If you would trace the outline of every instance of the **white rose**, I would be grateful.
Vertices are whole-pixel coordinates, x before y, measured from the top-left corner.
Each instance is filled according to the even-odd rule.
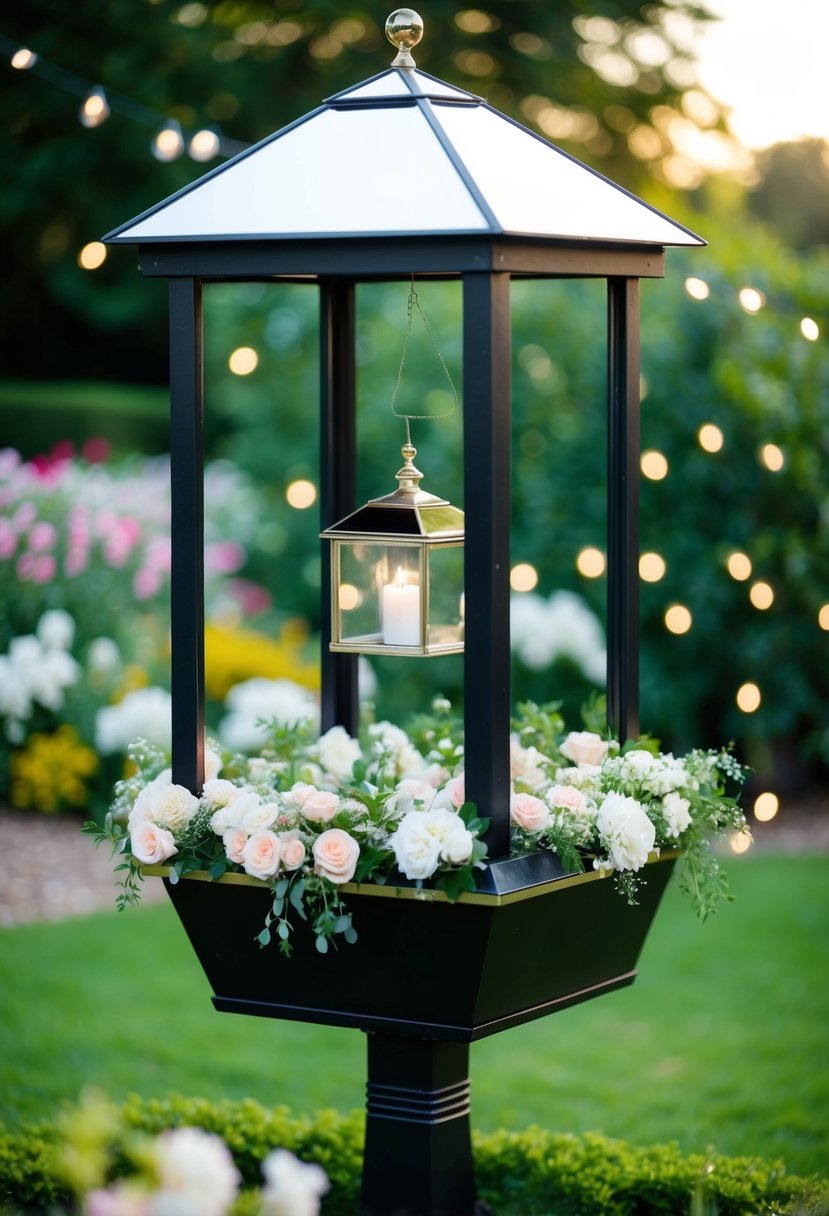
[[[607,755],[610,743],[594,732],[581,731],[579,732],[570,732],[561,743],[559,749],[565,756],[577,765],[587,764],[592,765],[600,765]]]
[[[279,837],[267,828],[256,832],[249,837],[242,851],[243,864],[245,872],[254,877],[262,879],[267,879],[275,876],[279,867],[281,851]]]
[[[443,860],[450,864],[458,865],[467,863],[472,855],[474,838],[456,812],[443,808],[435,808],[427,812],[432,828],[436,832],[441,843],[440,854]]]
[[[224,1216],[235,1199],[241,1179],[229,1150],[220,1138],[197,1128],[183,1127],[164,1132],[155,1140],[154,1153],[160,1188],[149,1198],[149,1216]]]
[[[232,799],[216,811],[211,818],[211,825],[216,835],[222,835],[231,827],[241,827],[248,812],[259,807],[260,803],[259,797],[254,791],[241,791],[239,796]]]
[[[571,785],[555,784],[547,791],[546,800],[549,806],[553,808],[563,808],[577,812],[585,810],[586,805],[586,797],[582,790]]]
[[[137,824],[130,833],[130,848],[134,857],[143,864],[159,864],[171,857],[178,851],[171,832],[148,821]]]
[[[611,865],[618,870],[637,870],[644,866],[655,842],[655,829],[640,803],[635,799],[613,792],[606,796],[597,815],[597,829],[608,852]]]
[[[407,778],[398,782],[393,798],[386,804],[400,814],[416,809],[415,804],[419,803],[429,809],[435,797],[435,789],[429,782],[416,778]]]
[[[671,791],[665,795],[662,801],[662,809],[668,824],[668,830],[670,835],[677,837],[688,828],[691,822],[690,807],[690,800],[681,797],[676,791]]]
[[[440,859],[442,842],[427,812],[413,811],[404,817],[391,837],[389,843],[394,852],[397,866],[406,877],[413,880],[420,880],[430,877],[437,869]]]
[[[160,826],[168,829],[173,832],[180,831],[193,818],[199,807],[199,799],[185,787],[177,784],[171,784],[159,788],[154,799],[153,812],[153,819]]]
[[[318,748],[319,760],[323,769],[334,777],[343,780],[348,779],[351,775],[354,763],[361,758],[361,750],[358,742],[350,737],[342,726],[335,726],[320,737]]]
[[[220,754],[212,748],[206,748],[204,760],[205,776],[206,781],[216,779],[222,767],[222,759]]]
[[[54,609],[44,612],[40,618],[36,627],[36,635],[45,648],[68,651],[72,647],[75,631],[75,622],[69,613],[60,609]]]
[[[329,1183],[325,1171],[319,1165],[303,1163],[287,1150],[279,1149],[269,1154],[262,1163],[262,1172],[266,1182],[261,1194],[263,1216],[317,1216],[320,1204],[320,1197],[328,1191]]]
[[[218,809],[228,805],[244,793],[243,789],[229,780],[216,777],[206,780],[203,787],[202,796],[204,801]]]
[[[636,781],[644,779],[654,767],[656,760],[652,753],[642,749],[635,749],[626,753],[622,758],[622,766],[627,777]]]
[[[240,827],[249,835],[263,829],[272,827],[280,813],[280,808],[274,803],[264,803],[247,810],[241,820]]]

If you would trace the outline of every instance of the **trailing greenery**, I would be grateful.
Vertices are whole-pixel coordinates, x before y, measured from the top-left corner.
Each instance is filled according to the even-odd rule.
[[[574,1136],[533,1127],[521,1132],[500,1131],[473,1135],[478,1197],[500,1216],[547,1216],[664,1216],[687,1212],[695,1196],[702,1194],[721,1216],[751,1216],[755,1213],[822,1213],[829,1210],[829,1183],[787,1174],[781,1162],[713,1155],[683,1155],[674,1144],[641,1149],[597,1134]],[[246,1186],[259,1183],[261,1162],[274,1147],[282,1147],[325,1168],[332,1186],[322,1205],[323,1216],[351,1216],[358,1210],[364,1116],[323,1111],[312,1117],[292,1117],[284,1106],[270,1110],[251,1100],[215,1102],[172,1096],[162,1099],[129,1098],[118,1114],[125,1130],[153,1135],[169,1127],[196,1126],[219,1136],[228,1144]],[[17,1210],[43,1211],[49,1204],[66,1202],[67,1194],[62,1183],[61,1139],[58,1125],[45,1124],[0,1134],[0,1199]],[[115,1176],[130,1171],[117,1141],[111,1148]]]

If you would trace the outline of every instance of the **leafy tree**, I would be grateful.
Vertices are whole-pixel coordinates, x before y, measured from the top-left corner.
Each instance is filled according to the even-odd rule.
[[[42,59],[28,70],[0,69],[0,159],[4,167],[0,189],[0,222],[6,234],[5,289],[0,322],[4,338],[0,371],[7,376],[62,376],[163,382],[166,375],[166,328],[163,284],[138,284],[133,250],[115,250],[94,274],[78,269],[79,248],[198,177],[204,168],[186,157],[162,164],[150,157],[153,113],[178,119],[187,133],[214,124],[239,144],[256,141],[319,104],[323,97],[385,69],[392,56],[382,28],[386,12],[328,0],[220,0],[216,3],[157,0],[80,0],[68,7],[57,0],[34,0],[5,17],[1,46],[9,53],[20,45],[32,47]],[[686,93],[701,96],[685,46],[690,23],[709,19],[705,6],[688,0],[643,4],[638,0],[564,0],[544,8],[525,0],[493,5],[491,11],[435,0],[424,14],[427,32],[415,55],[421,69],[470,89],[626,185],[638,189],[672,151],[670,123],[682,116]],[[113,115],[99,127],[85,131],[77,121],[84,80],[108,89]],[[723,125],[712,102],[705,122]]]

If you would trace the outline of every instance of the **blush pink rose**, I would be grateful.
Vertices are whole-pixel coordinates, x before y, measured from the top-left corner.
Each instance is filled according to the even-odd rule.
[[[514,824],[526,831],[539,831],[549,826],[550,818],[550,813],[546,805],[538,798],[533,795],[520,793],[513,796],[511,803],[511,819]]]
[[[297,869],[305,862],[307,855],[307,850],[302,840],[296,835],[292,833],[280,834],[281,859],[284,869],[292,871]]]
[[[465,803],[465,773],[451,779],[446,784],[445,791],[453,806],[459,808]]]
[[[230,827],[224,833],[222,838],[226,854],[229,860],[237,864],[245,865],[244,850],[248,840],[248,835],[243,829],[236,827]]]
[[[130,835],[130,846],[133,856],[143,864],[158,864],[166,860],[178,851],[171,832],[147,820],[134,825]]]
[[[577,811],[584,809],[586,801],[585,796],[582,791],[573,786],[557,784],[550,788],[547,794],[547,802],[551,807],[571,809]]]
[[[342,829],[334,828],[323,832],[314,842],[313,851],[316,873],[334,883],[344,883],[353,879],[360,850],[356,840]]]
[[[281,848],[278,836],[269,829],[263,829],[253,833],[246,842],[242,852],[242,862],[245,872],[254,877],[262,879],[271,878],[276,874],[280,864]]]
[[[587,731],[569,732],[560,746],[560,750],[565,756],[576,764],[600,765],[608,753],[609,743],[596,733]]]
[[[302,814],[306,820],[317,823],[328,822],[335,816],[339,807],[340,799],[335,793],[328,791],[313,789],[313,792],[306,796],[301,805]]]

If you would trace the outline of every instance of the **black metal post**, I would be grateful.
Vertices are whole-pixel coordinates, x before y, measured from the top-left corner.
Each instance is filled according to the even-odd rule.
[[[635,737],[639,731],[639,460],[640,438],[640,348],[639,279],[612,277],[608,279],[608,504],[607,701],[608,723],[616,738]]]
[[[491,858],[503,857],[509,853],[510,776],[509,747],[511,704],[509,609],[511,422],[511,342],[508,273],[463,275],[464,503],[466,522],[465,557],[465,753],[466,795],[492,823],[486,838]]]
[[[356,487],[356,382],[355,357],[355,291],[353,281],[344,279],[326,279],[320,283],[320,516],[323,529],[354,510]],[[334,725],[341,725],[352,734],[356,734],[359,720],[358,656],[331,652],[329,648],[331,637],[331,574],[329,542],[322,541],[321,626],[321,730],[325,732]]]
[[[203,336],[200,280],[191,278],[171,279],[169,295],[171,437],[170,442],[172,567],[171,572],[171,679],[173,714],[172,731],[172,780],[199,794],[204,780],[204,514],[203,491]]]
[[[367,1116],[361,1210],[364,1216],[472,1216],[475,1196],[469,1117],[468,1044],[402,1038],[368,1033]]]

